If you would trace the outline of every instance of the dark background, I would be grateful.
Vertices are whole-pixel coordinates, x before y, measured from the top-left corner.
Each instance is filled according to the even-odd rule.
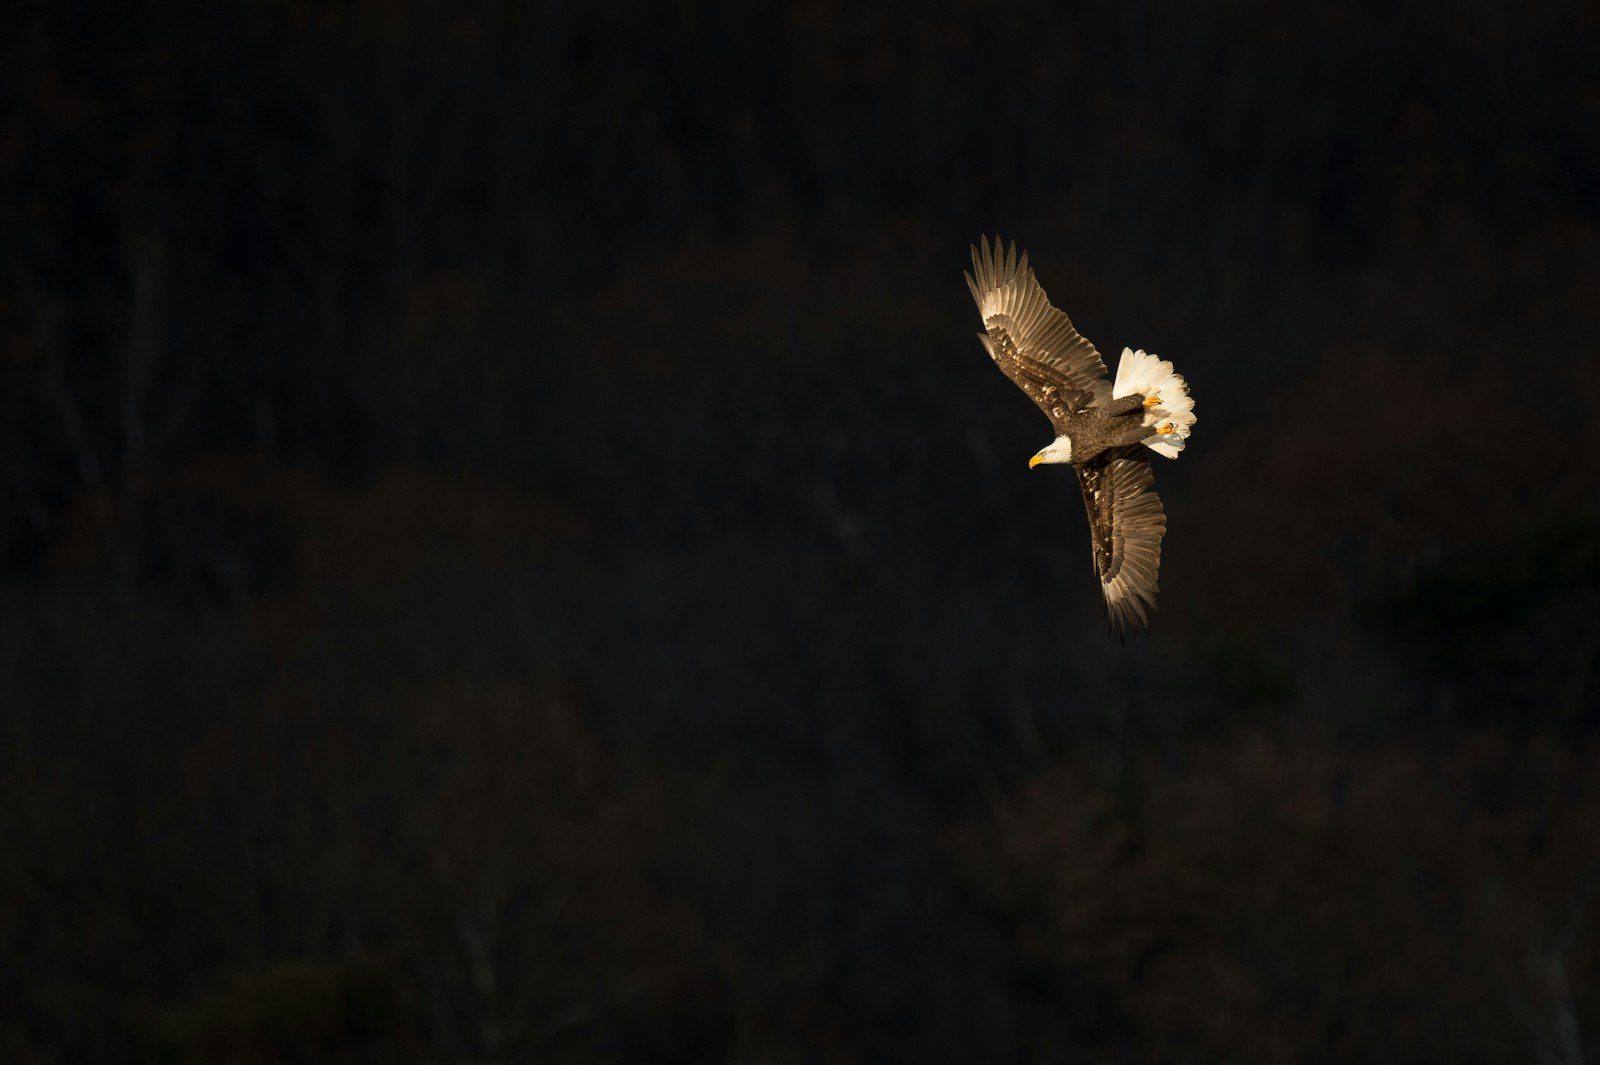
[[[12,1062],[1589,1061],[1600,1032],[1600,492],[1600,362],[1600,22],[1592,6],[1535,0],[1371,9],[1341,1],[1159,5],[583,4],[255,3],[8,5],[0,29],[0,1057]],[[1181,462],[1156,462],[1170,521],[1155,627],[1127,646],[1108,640],[1071,473],[1025,466],[1049,425],[984,356],[962,274],[970,241],[996,229],[1026,246],[1051,297],[1112,360],[1126,343],[1174,359],[1197,395],[1197,431]]]

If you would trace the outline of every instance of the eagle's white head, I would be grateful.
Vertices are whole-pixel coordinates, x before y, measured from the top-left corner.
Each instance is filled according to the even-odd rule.
[[[1057,437],[1052,443],[1035,454],[1029,461],[1030,469],[1042,463],[1063,464],[1071,462],[1073,450],[1072,442],[1069,436],[1063,435]]]

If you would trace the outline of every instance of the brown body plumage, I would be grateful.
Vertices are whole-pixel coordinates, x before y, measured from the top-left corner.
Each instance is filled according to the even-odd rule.
[[[1090,406],[1078,412],[1070,412],[1051,420],[1059,434],[1069,437],[1073,443],[1071,463],[1075,466],[1090,462],[1109,450],[1135,446],[1150,434],[1143,421],[1145,410],[1142,395],[1114,401],[1115,406],[1110,408]]]

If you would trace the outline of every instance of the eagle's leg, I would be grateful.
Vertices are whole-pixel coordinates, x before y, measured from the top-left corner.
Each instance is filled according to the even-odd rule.
[[[1142,422],[1135,422],[1119,433],[1110,446],[1115,447],[1129,446],[1140,443],[1151,436],[1153,432],[1157,433],[1170,432],[1170,428],[1163,431],[1160,425],[1154,426],[1143,425]],[[1170,423],[1164,422],[1160,424],[1170,426]]]
[[[1102,409],[1105,414],[1110,417],[1117,417],[1139,409],[1146,405],[1146,397],[1138,393],[1109,401]]]

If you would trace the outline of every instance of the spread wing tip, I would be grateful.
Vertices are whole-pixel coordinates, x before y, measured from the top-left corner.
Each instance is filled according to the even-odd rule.
[[[987,234],[981,234],[977,244],[969,245],[975,273],[980,284],[1002,285],[1025,273],[1028,268],[1028,252],[1020,250],[1015,240],[1007,244],[997,233],[991,242]]]
[[[986,330],[1006,350],[999,362],[1003,371],[1051,416],[1055,403],[1042,403],[1036,392],[1041,385],[1051,385],[1063,398],[1081,393],[1086,396],[1102,385],[1109,391],[1105,365],[1094,345],[1080,335],[1064,312],[1052,305],[1030,267],[1028,255],[1013,241],[1007,246],[997,234],[992,242],[986,233],[971,248],[973,269],[965,278]]]
[[[1151,616],[1157,611],[1153,599],[1146,604],[1135,594],[1123,599],[1115,601],[1108,598],[1106,602],[1107,608],[1109,633],[1116,636],[1123,642],[1130,638],[1137,638],[1151,627]]]

